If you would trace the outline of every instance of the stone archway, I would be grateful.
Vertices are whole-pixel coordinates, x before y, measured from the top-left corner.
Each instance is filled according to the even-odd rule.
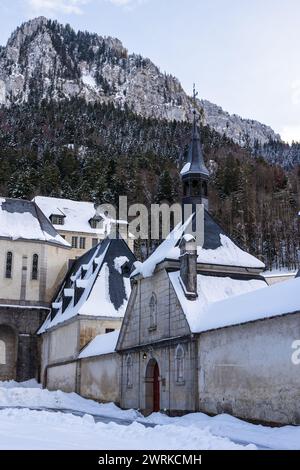
[[[145,399],[146,411],[150,413],[152,412],[156,412],[160,411],[160,373],[158,363],[153,357],[148,363],[146,368],[145,381]]]
[[[17,336],[13,328],[7,325],[0,325],[0,381],[11,380],[16,380],[17,349]]]

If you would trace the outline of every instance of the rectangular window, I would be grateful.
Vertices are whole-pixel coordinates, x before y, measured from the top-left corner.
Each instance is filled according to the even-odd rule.
[[[92,241],[92,247],[95,247],[98,243],[98,239],[97,238],[93,238]]]
[[[115,329],[110,328],[106,328],[105,330],[105,334],[110,333],[115,331]]]
[[[64,225],[64,217],[62,216],[56,215],[52,215],[50,218],[50,219],[52,223],[52,224],[57,225]]]
[[[72,248],[78,248],[78,237],[73,236],[72,239]]]
[[[9,279],[12,278],[12,263],[13,257],[12,252],[7,252],[6,261],[6,268],[5,277]]]
[[[86,238],[84,237],[80,237],[80,249],[85,249],[86,245]]]

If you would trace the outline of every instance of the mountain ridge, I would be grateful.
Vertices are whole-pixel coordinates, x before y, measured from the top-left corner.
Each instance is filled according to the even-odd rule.
[[[122,109],[127,106],[141,116],[180,121],[190,120],[192,116],[193,103],[191,98],[185,93],[179,80],[174,76],[164,73],[149,59],[137,54],[130,54],[119,39],[81,31],[76,32],[68,25],[63,25],[42,16],[24,23],[13,32],[5,46],[0,47],[0,105],[8,106],[30,102],[70,99],[75,97],[82,98],[89,102],[112,103]],[[234,114],[230,115],[219,106],[204,99],[196,101],[203,122],[240,145],[254,147],[257,143],[263,145],[271,141],[280,142],[281,138],[268,126],[257,121],[243,118]]]

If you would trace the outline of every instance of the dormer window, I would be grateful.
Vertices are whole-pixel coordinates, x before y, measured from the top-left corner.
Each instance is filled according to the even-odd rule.
[[[53,225],[64,225],[64,216],[62,215],[57,215],[53,214],[50,216],[50,220]]]
[[[89,221],[91,228],[96,229],[102,228],[101,227],[102,217],[98,215],[95,216],[89,220]]]
[[[121,268],[122,275],[128,276],[129,275],[131,270],[131,266],[130,266],[129,262],[127,262],[123,264]]]
[[[96,229],[97,229],[98,225],[98,221],[94,219],[91,219],[90,222],[91,228]]]

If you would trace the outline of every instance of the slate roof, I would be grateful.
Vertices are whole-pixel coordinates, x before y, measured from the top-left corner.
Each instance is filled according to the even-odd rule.
[[[192,138],[189,148],[188,154],[187,163],[181,171],[181,175],[184,176],[190,174],[194,175],[199,174],[209,177],[209,172],[205,164],[203,155],[201,142],[199,130],[198,130],[195,117],[194,118]]]
[[[46,242],[66,247],[70,247],[70,245],[60,236],[51,223],[40,209],[34,202],[20,199],[0,198],[0,237],[7,238],[14,240],[34,240]]]
[[[67,274],[61,287],[52,304],[52,310],[38,333],[42,333],[51,328],[72,318],[77,315],[83,315],[99,317],[114,317],[119,318],[123,317],[131,291],[130,274],[133,264],[136,259],[126,243],[122,238],[114,239],[107,238],[75,261]]]
[[[197,260],[197,264],[207,264],[230,267],[253,268],[262,270],[266,267],[259,259],[246,252],[232,240],[214,219],[206,209],[204,215],[204,243],[202,247],[198,246],[197,251],[198,255]],[[145,277],[151,276],[158,264],[165,260],[179,260],[180,252],[179,244],[186,227],[180,222],[171,233],[143,263],[137,263],[136,268],[132,275],[142,274]]]

